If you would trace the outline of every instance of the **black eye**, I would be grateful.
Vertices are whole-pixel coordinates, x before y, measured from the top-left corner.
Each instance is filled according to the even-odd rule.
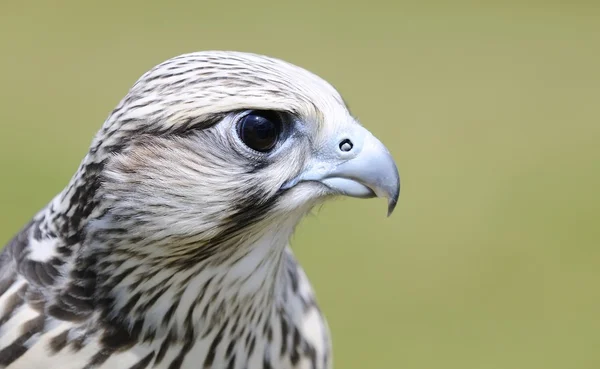
[[[241,140],[251,149],[261,152],[267,152],[275,146],[278,140],[281,130],[281,125],[277,117],[272,114],[257,112],[252,112],[241,119],[238,128],[238,133]]]

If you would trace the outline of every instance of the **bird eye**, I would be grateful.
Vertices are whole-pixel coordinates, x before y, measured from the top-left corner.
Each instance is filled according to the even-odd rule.
[[[267,152],[274,148],[281,132],[281,125],[278,119],[270,114],[261,112],[252,112],[241,119],[238,128],[238,134],[243,143],[250,148],[260,152]]]

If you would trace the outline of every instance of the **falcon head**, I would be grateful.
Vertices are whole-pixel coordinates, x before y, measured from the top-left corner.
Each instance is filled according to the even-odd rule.
[[[339,93],[327,82],[306,70],[277,59],[247,53],[214,51],[188,54],[173,58],[153,68],[140,78],[110,115],[96,136],[89,151],[71,182],[34,220],[30,233],[31,266],[22,270],[38,270],[35,263],[49,261],[52,268],[46,280],[59,288],[51,297],[53,315],[78,319],[88,316],[102,305],[103,316],[125,322],[132,329],[134,322],[143,316],[144,328],[169,325],[163,317],[203,304],[188,296],[205,296],[206,284],[215,279],[219,286],[208,306],[217,314],[224,314],[225,305],[232,315],[250,299],[269,303],[279,287],[280,296],[288,293],[290,280],[298,280],[302,274],[287,247],[289,239],[300,219],[316,205],[329,198],[340,195],[364,198],[383,197],[388,200],[388,214],[394,210],[399,194],[399,176],[393,159],[383,144],[353,118]],[[178,313],[173,318],[182,328],[187,315]],[[279,283],[287,268],[290,276],[285,283]]]
[[[399,177],[393,158],[383,144],[352,116],[339,93],[327,82],[306,70],[274,58],[239,52],[199,52],[176,57],[157,66],[142,76],[112,113],[97,136],[82,169],[99,162],[99,187],[96,197],[102,211],[95,228],[105,229],[118,228],[145,240],[169,240],[169,244],[198,250],[198,243],[220,244],[211,253],[225,248],[222,244],[225,239],[247,239],[269,225],[286,223],[292,227],[313,207],[328,198],[340,195],[364,198],[383,197],[388,200],[388,214],[393,211],[399,196]]]

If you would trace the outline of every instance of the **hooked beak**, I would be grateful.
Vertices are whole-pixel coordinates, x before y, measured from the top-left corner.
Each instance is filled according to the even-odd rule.
[[[361,126],[356,125],[350,134],[344,134],[326,145],[316,154],[307,167],[299,176],[285,184],[282,189],[290,188],[301,182],[314,181],[321,183],[330,189],[332,193],[353,197],[362,198],[382,197],[388,199],[388,217],[392,214],[398,200],[400,189],[400,179],[396,165],[391,155],[384,145],[366,129]]]

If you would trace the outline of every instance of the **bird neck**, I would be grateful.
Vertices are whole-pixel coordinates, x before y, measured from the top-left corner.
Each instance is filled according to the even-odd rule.
[[[40,261],[49,261],[54,257],[62,262],[61,275],[69,276],[59,292],[71,296],[71,290],[80,290],[80,285],[95,286],[88,291],[94,296],[82,296],[83,301],[94,301],[93,306],[86,307],[78,306],[73,315],[84,317],[95,312],[94,316],[111,324],[120,326],[131,335],[168,334],[173,336],[202,335],[224,324],[224,319],[239,319],[239,326],[258,325],[272,314],[308,304],[313,298],[311,289],[304,275],[287,246],[294,229],[309,208],[270,217],[222,242],[212,244],[205,239],[167,238],[124,230],[122,219],[111,219],[107,211],[108,207],[98,190],[100,186],[99,175],[103,165],[91,156],[86,158],[68,186],[41,212],[35,217],[33,225],[40,239],[54,239],[52,250],[49,254],[45,243],[33,242],[31,248]],[[73,280],[73,275],[87,280]],[[294,304],[299,297],[303,304]]]
[[[295,276],[297,265],[287,245],[298,219],[292,217],[284,221],[270,223],[257,232],[252,232],[224,246],[223,254],[217,253],[208,258],[192,264],[175,262],[179,256],[172,254],[166,256],[164,246],[159,243],[143,246],[143,252],[138,251],[134,238],[128,242],[91,242],[95,249],[97,290],[104,309],[102,316],[109,321],[124,322],[129,330],[139,329],[141,334],[154,334],[189,335],[203,335],[225,324],[226,320],[239,319],[241,325],[259,326],[272,314],[281,309],[298,280]],[[187,247],[207,247],[203,244],[192,244]],[[132,317],[144,317],[142,323]]]

